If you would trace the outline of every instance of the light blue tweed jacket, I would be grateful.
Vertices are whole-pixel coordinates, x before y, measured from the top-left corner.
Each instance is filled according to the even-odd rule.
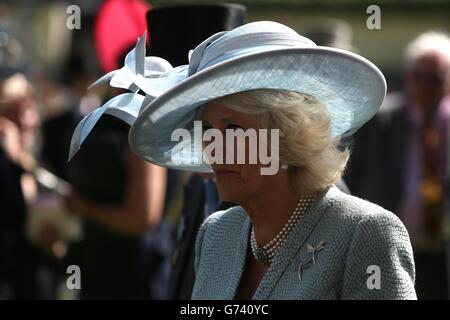
[[[415,277],[415,270],[412,250],[408,233],[400,220],[392,213],[374,204],[343,193],[333,185],[310,206],[288,236],[261,281],[252,299],[417,299],[414,287]],[[244,267],[246,255],[249,248],[250,220],[242,207],[234,207],[227,210],[214,213],[202,224],[197,237],[195,266],[196,278],[191,299],[233,299],[237,290]]]

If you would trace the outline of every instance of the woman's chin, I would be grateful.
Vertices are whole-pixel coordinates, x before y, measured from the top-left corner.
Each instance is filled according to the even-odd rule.
[[[231,193],[225,193],[219,192],[219,197],[222,202],[229,202],[237,204],[241,203],[240,202],[240,197],[235,192]]]
[[[243,192],[239,186],[233,185],[228,185],[226,186],[218,184],[218,193],[221,200],[221,201],[228,202],[239,203],[243,195]]]

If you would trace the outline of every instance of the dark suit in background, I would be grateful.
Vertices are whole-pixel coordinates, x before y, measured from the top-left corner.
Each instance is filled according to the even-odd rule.
[[[405,97],[400,94],[390,94],[386,99],[378,114],[356,133],[353,142],[351,159],[346,173],[344,177],[351,191],[355,195],[373,202],[397,214],[404,223],[411,235],[416,267],[416,289],[419,299],[446,299],[448,288],[448,275],[446,259],[445,246],[437,252],[415,247],[411,212],[405,206],[405,198],[409,188],[410,162],[410,154],[409,138],[415,129],[412,125],[407,111],[409,107]]]

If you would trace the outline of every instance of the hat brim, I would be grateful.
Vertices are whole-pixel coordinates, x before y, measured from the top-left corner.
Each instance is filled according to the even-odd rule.
[[[154,100],[141,110],[129,133],[129,142],[133,151],[148,161],[166,167],[194,171],[210,171],[210,167],[202,163],[196,163],[192,158],[186,159],[179,158],[174,162],[172,149],[181,142],[170,140],[175,129],[186,128],[191,130],[199,107],[212,100],[235,93],[261,88],[290,90],[314,96],[326,105],[330,114],[332,136],[339,136],[356,130],[375,115],[386,94],[386,81],[380,70],[368,60],[360,56],[344,50],[318,46],[311,48],[296,48],[277,49],[236,57],[207,68],[189,77]]]

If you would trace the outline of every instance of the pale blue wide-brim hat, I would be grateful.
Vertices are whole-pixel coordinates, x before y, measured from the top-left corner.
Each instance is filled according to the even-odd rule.
[[[174,129],[185,128],[193,132],[193,123],[198,115],[199,107],[212,100],[235,93],[256,89],[278,89],[295,91],[313,96],[327,106],[331,121],[331,132],[334,137],[351,134],[376,114],[386,94],[386,82],[382,73],[373,63],[358,55],[341,49],[319,46],[283,24],[267,21],[247,23],[230,31],[217,33],[204,41],[189,53],[189,64],[174,68],[164,59],[156,57],[145,57],[145,34],[126,58],[124,67],[105,75],[94,84],[109,81],[111,86],[129,89],[132,93],[125,93],[115,97],[84,118],[76,128],[72,138],[69,158],[73,157],[102,114],[111,114],[130,124],[129,142],[132,150],[147,161],[166,167],[195,171],[209,171],[210,167],[204,163],[198,163],[198,156],[172,152],[176,146],[180,147],[180,140],[171,141]],[[196,150],[193,139],[189,143],[188,149]]]

